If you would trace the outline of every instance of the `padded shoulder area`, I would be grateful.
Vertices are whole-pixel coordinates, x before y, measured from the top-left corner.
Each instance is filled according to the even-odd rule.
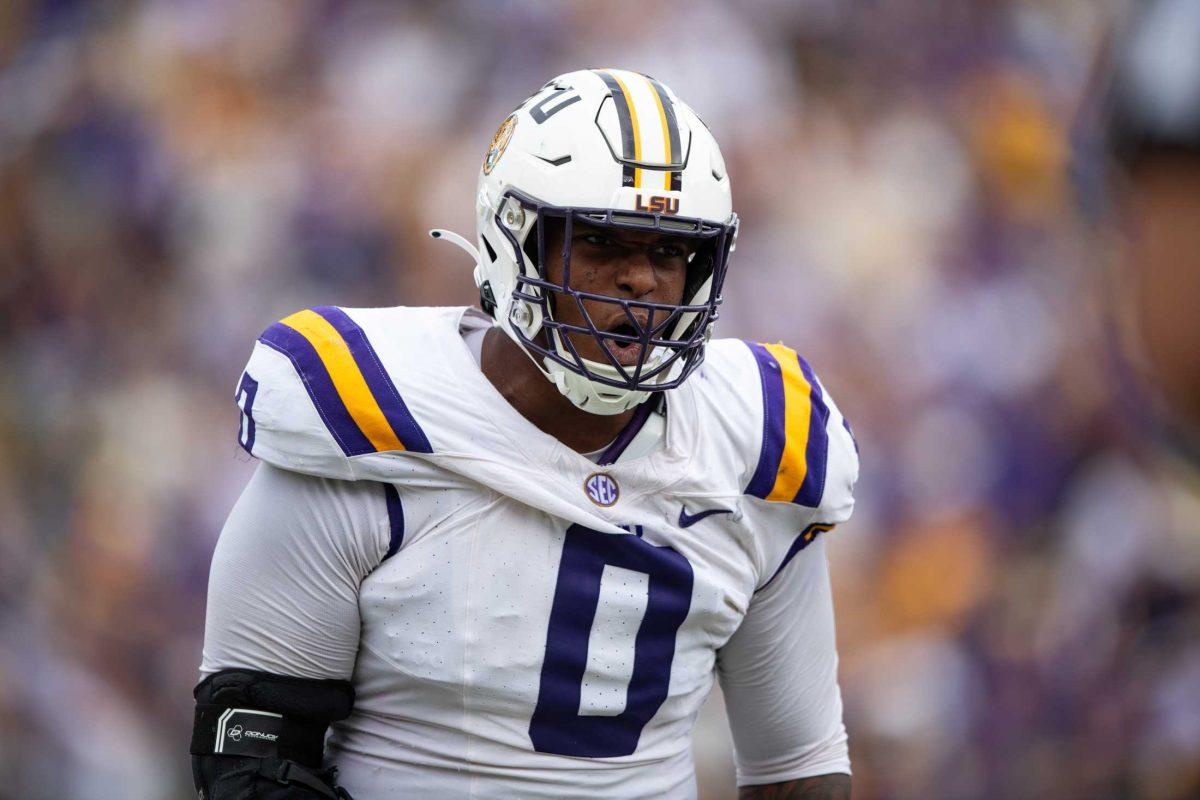
[[[313,403],[333,436],[347,456],[398,450],[431,451],[428,439],[408,410],[394,383],[382,366],[379,355],[361,327],[347,312],[337,307],[325,306],[297,312],[272,325],[259,337],[259,341],[287,356],[300,376]]]
[[[415,309],[347,309],[325,306],[301,310],[269,326],[259,337],[238,387],[236,400],[242,411],[240,444],[252,454],[284,468],[335,478],[355,478],[349,459],[360,455],[398,452],[431,453],[433,449],[385,365],[398,361],[393,351],[404,341],[403,331],[427,323]],[[368,336],[367,326],[376,331]]]
[[[706,438],[723,437],[737,456],[732,462],[738,468],[741,493],[773,503],[788,503],[810,508],[821,507],[830,474],[831,451],[855,447],[846,424],[808,362],[784,344],[764,344],[728,339],[711,342],[706,360],[697,377],[698,398],[701,405]]]
[[[814,539],[850,517],[854,504],[853,492],[858,473],[857,448],[847,422],[808,362],[784,344],[762,344],[729,339],[711,342],[705,363],[697,377],[699,423],[712,470],[733,468],[738,482],[734,492],[745,496],[742,507],[746,522],[755,530],[761,573],[766,583]]]
[[[755,470],[745,489],[745,493],[768,501],[789,502],[808,507],[819,507],[824,493],[828,460],[830,411],[820,384],[808,362],[782,343],[770,344],[747,343],[758,367],[762,401],[762,437]]]
[[[700,450],[713,461],[704,468],[710,472],[720,471],[731,482],[727,488],[730,495],[741,495],[755,467],[762,434],[760,383],[757,367],[750,351],[742,340],[735,339],[716,339],[706,346],[705,361],[684,386],[695,393],[698,414],[697,429]]]

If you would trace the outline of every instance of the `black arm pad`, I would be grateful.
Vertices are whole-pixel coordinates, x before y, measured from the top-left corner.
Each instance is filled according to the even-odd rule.
[[[347,681],[300,679],[247,670],[225,670],[206,677],[194,690],[197,705],[191,747],[196,788],[206,800],[239,800],[252,797],[304,798],[348,796],[334,786],[333,771],[321,771],[325,734],[329,723],[349,716],[354,700],[353,688]]]

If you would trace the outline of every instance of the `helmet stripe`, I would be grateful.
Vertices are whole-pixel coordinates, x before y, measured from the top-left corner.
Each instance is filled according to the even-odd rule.
[[[623,157],[627,159],[640,160],[640,136],[636,114],[631,97],[624,83],[615,75],[614,70],[593,70],[603,79],[613,98],[617,111],[623,142]],[[628,165],[623,165],[623,186],[640,187],[642,170]]]
[[[674,106],[661,83],[648,76],[644,76],[654,90],[655,97],[663,128],[666,147],[666,161],[670,163],[682,159],[680,136],[677,118],[675,113]],[[672,170],[664,179],[664,186],[665,190],[679,191],[682,187],[682,172]]]

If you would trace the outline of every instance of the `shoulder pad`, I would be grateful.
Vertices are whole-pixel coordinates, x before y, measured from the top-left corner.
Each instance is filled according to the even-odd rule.
[[[817,522],[848,516],[851,491],[858,472],[857,448],[848,425],[807,361],[783,344],[761,344],[734,339],[710,341],[705,361],[692,383],[701,408],[702,452],[709,454],[704,468],[713,473],[728,473],[735,483],[729,487],[730,492],[755,498],[762,504],[790,508],[807,516],[819,511]]]
[[[282,467],[329,477],[349,477],[348,458],[365,454],[404,451],[423,453],[433,452],[427,436],[408,409],[379,353],[350,313],[338,307],[326,306],[299,311],[272,325],[261,334],[238,387],[237,400],[243,412],[241,444],[254,455]]]
[[[830,409],[820,385],[808,362],[783,344],[747,343],[758,365],[762,396],[762,443],[756,467],[744,493],[769,501],[788,502],[814,508],[820,506],[824,494],[828,462]]]
[[[770,583],[798,553],[821,535],[849,518],[854,506],[853,493],[859,470],[857,446],[849,425],[807,361],[783,344],[746,343],[756,364],[761,386],[761,442],[756,465],[744,492],[755,499],[746,511],[754,516],[755,527],[763,533],[760,541],[764,582],[760,588]]]
[[[823,533],[850,518],[854,505],[853,492],[859,469],[857,448],[847,422],[808,362],[783,344],[762,344],[730,339],[712,342],[696,387],[703,406],[702,423],[707,472],[731,472],[736,482],[730,490],[742,496],[743,523],[754,531],[754,546],[763,587],[798,554]]]
[[[297,312],[272,325],[259,337],[259,341],[287,356],[300,376],[309,396],[329,431],[347,456],[376,452],[407,450],[427,453],[431,451],[428,439],[407,408],[391,378],[383,368],[378,355],[360,326],[341,308],[326,306]]]

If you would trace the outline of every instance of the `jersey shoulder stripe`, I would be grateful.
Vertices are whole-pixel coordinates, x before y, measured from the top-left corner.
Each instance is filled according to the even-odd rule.
[[[762,447],[756,468],[744,493],[769,501],[787,502],[814,508],[820,505],[824,493],[829,447],[827,426],[830,412],[819,383],[809,364],[793,350],[781,344],[748,343],[757,363],[762,386],[763,410],[763,428]]]
[[[433,452],[428,439],[408,409],[361,327],[339,308],[326,306],[297,312],[272,325],[259,337],[259,341],[288,357],[299,375],[322,420],[346,456],[392,451]]]

